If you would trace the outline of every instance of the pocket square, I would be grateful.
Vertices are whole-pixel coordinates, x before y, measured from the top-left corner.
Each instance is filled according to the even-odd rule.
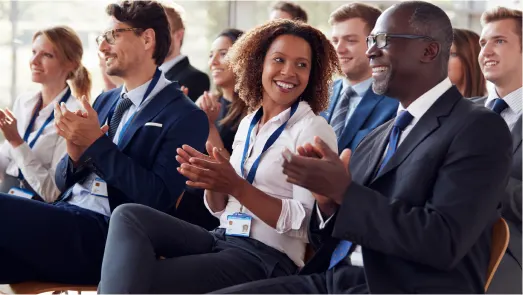
[[[154,122],[148,122],[144,125],[146,126],[161,127],[159,128],[163,127],[163,124]]]

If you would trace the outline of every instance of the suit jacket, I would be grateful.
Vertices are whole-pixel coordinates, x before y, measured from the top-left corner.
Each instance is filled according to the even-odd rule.
[[[511,132],[513,144],[513,157],[508,184],[506,188],[506,194],[502,201],[502,217],[506,220],[509,227],[510,237],[509,243],[506,254],[501,263],[497,271],[489,288],[489,292],[498,293],[521,293],[522,253],[522,157],[522,152],[521,148],[522,140],[522,118],[519,118]],[[473,101],[484,106],[486,102],[487,97],[472,98]],[[511,259],[515,260],[515,262],[505,261]]]
[[[334,246],[342,238],[361,246],[367,283],[370,293],[483,293],[490,252],[492,226],[499,217],[497,209],[507,182],[512,154],[512,143],[509,130],[501,117],[470,101],[463,99],[457,88],[453,86],[439,98],[417,123],[382,170],[376,174],[386,147],[393,122],[389,122],[377,128],[362,141],[351,159],[350,168],[353,180],[346,193],[332,225],[325,230],[331,230],[331,238],[325,233],[311,237],[317,241],[327,238],[311,261],[311,268],[304,267],[303,273],[326,271]],[[348,267],[335,268],[335,272],[348,271]]]
[[[178,83],[171,83],[153,97],[135,117],[122,136],[120,147],[105,135],[94,142],[84,153],[81,159],[85,164],[75,169],[68,155],[63,158],[57,168],[55,177],[58,188],[64,191],[85,178],[89,173],[94,172],[107,182],[109,203],[112,212],[119,204],[130,203],[139,203],[170,214],[174,213],[177,200],[185,188],[185,178],[177,172],[178,163],[175,158],[177,148],[187,144],[203,151],[208,135],[208,120],[206,115],[180,91]],[[119,99],[122,87],[103,93],[97,98],[93,106],[98,114],[99,122],[101,126],[107,121],[111,107]],[[161,127],[145,125],[149,122],[162,123]],[[64,195],[62,200],[66,200],[69,196]]]
[[[394,99],[381,95],[374,94],[371,86],[367,91],[357,107],[338,140],[338,148],[340,153],[347,148],[354,151],[363,138],[378,126],[388,121],[396,116],[398,105],[398,101]],[[338,103],[343,85],[342,80],[340,79],[334,82],[333,91],[327,111],[321,114],[330,124],[336,106]]]
[[[177,63],[169,70],[165,73],[165,77],[169,80],[178,82],[179,85],[187,87],[189,91],[188,94],[189,98],[194,102],[206,91],[210,89],[210,82],[209,77],[205,73],[200,71],[192,66],[189,61],[188,57],[185,57]]]

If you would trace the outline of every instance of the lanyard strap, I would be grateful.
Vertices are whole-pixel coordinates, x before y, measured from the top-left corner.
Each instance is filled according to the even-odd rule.
[[[40,94],[40,98],[34,111],[32,117],[26,130],[24,134],[23,141],[28,142],[31,133],[34,127],[35,122],[41,107],[42,108],[43,100]],[[48,124],[54,120],[54,112],[51,112],[51,114],[40,128],[36,134],[31,142],[29,142],[29,148],[33,148],[36,142],[41,135]],[[71,91],[69,87],[68,87],[67,91],[61,99],[59,103],[66,102],[71,95]]]
[[[140,103],[140,107],[146,99],[151,93],[159,81],[162,71],[158,68],[157,68],[153,77],[145,92],[143,97]],[[119,134],[118,143],[119,146],[126,130],[132,121],[136,113],[136,111],[127,121],[122,128]],[[109,123],[111,119],[113,114],[120,99],[119,99],[114,102],[112,107],[107,118],[107,120]]]
[[[36,106],[27,128],[24,134],[23,138],[24,142],[28,142],[28,144],[31,149],[32,149],[48,124],[54,120],[54,112],[51,112],[50,116],[46,120],[40,128],[32,140],[29,143],[29,137],[34,127],[35,122],[39,112],[43,104],[43,99],[40,93],[40,98]],[[69,87],[67,87],[67,91],[60,100],[59,105],[63,102],[65,103],[71,95],[71,91]],[[19,168],[19,173],[18,177],[20,181],[24,181],[24,176]]]
[[[282,133],[291,117],[293,116],[297,109],[299,104],[299,99],[292,105],[289,118],[276,130],[272,134],[268,139],[264,146],[262,151],[253,164],[246,178],[247,181],[251,184],[253,183],[261,158],[266,151],[273,145]],[[245,177],[245,165],[249,148],[251,134],[253,130],[260,120],[263,114],[263,108],[260,108],[256,113],[251,121],[247,136],[245,143],[243,154],[242,158],[241,167],[242,176]]]

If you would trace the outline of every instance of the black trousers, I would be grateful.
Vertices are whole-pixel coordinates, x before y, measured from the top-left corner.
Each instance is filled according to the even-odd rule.
[[[95,212],[62,202],[54,205],[4,194],[0,194],[0,261],[2,266],[0,270],[0,284],[16,283],[31,280],[78,284],[97,284],[100,277],[100,270],[108,227],[108,218]]]
[[[212,292],[216,294],[338,294],[342,293],[357,294],[368,294],[368,288],[366,282],[363,268],[349,265],[343,262],[331,270],[325,272],[308,275],[298,275],[262,280],[235,286]]]
[[[296,272],[296,265],[284,254],[254,239],[225,236],[222,229],[210,232],[200,227],[142,205],[134,204],[125,204],[120,206],[113,212],[102,267],[102,277],[99,287],[99,293],[106,294],[139,293],[143,294],[174,293],[206,293],[219,289],[247,282],[292,274]]]

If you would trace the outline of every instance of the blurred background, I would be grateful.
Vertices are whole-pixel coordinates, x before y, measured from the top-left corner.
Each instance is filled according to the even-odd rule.
[[[39,86],[31,82],[29,64],[32,36],[36,30],[54,25],[65,24],[73,28],[81,37],[84,47],[84,64],[93,76],[93,98],[101,92],[103,83],[98,65],[96,38],[104,29],[106,22],[105,8],[107,4],[114,1],[104,0],[78,1],[48,1],[0,0],[0,107],[10,107],[15,98],[22,92],[37,91]],[[185,10],[185,20],[186,34],[181,54],[188,55],[192,65],[208,73],[207,63],[209,48],[216,35],[225,28],[232,27],[247,30],[266,21],[273,1],[177,1]],[[482,12],[489,7],[500,5],[511,7],[521,7],[521,0],[495,0],[473,1],[439,0],[441,1],[432,1],[447,12],[455,27],[470,29],[479,33],[481,29],[479,19]],[[327,22],[330,14],[335,8],[351,1],[295,1],[307,11],[310,24],[321,30],[329,37],[330,28]],[[400,1],[362,1],[384,9]]]

